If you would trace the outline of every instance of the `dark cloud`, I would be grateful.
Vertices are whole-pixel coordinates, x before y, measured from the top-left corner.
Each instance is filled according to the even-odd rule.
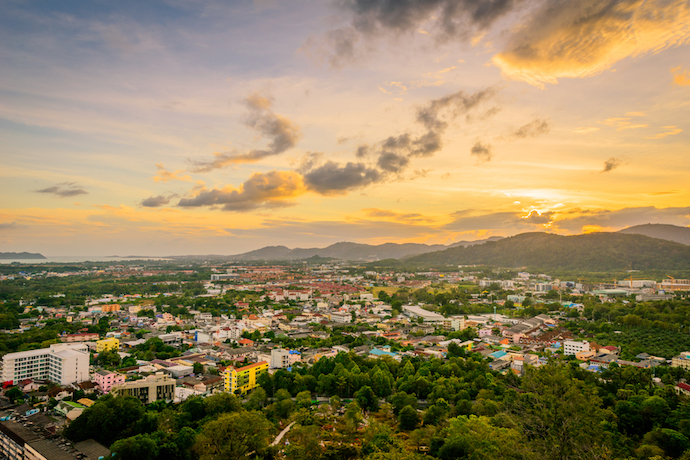
[[[535,137],[542,134],[547,134],[550,130],[550,125],[547,120],[536,119],[531,122],[524,125],[510,134],[508,138],[517,139],[523,139],[529,137]]]
[[[343,193],[347,191],[385,181],[404,179],[402,175],[411,165],[411,160],[416,157],[431,157],[443,147],[443,136],[451,121],[476,109],[497,94],[497,88],[490,87],[471,93],[461,91],[436,99],[431,100],[417,109],[415,122],[426,130],[421,134],[417,135],[410,132],[389,136],[377,143],[370,145],[364,144],[357,147],[355,154],[357,158],[372,158],[372,164],[363,162],[340,164],[330,161],[321,166],[315,166],[313,161],[308,163],[309,168],[302,166],[297,170],[305,175],[305,182],[308,188],[317,193],[326,194]],[[413,178],[425,175],[428,171],[415,171]]]
[[[193,172],[209,172],[232,164],[253,163],[267,157],[278,155],[294,147],[300,137],[300,128],[290,120],[271,111],[272,102],[267,98],[255,93],[250,96],[244,101],[250,112],[244,124],[257,131],[263,136],[271,139],[266,149],[256,149],[245,152],[234,151],[230,152],[216,153],[213,161],[193,161]]]
[[[476,156],[480,162],[487,162],[491,160],[493,155],[492,150],[490,144],[483,144],[480,142],[476,142],[474,146],[470,150],[471,155]]]
[[[40,193],[53,194],[61,198],[70,197],[86,194],[89,194],[85,189],[74,182],[64,182],[54,186],[38,190],[35,192]]]
[[[541,214],[535,211],[530,212],[527,217],[517,212],[500,212],[478,215],[473,215],[474,210],[467,210],[454,213],[450,216],[455,219],[443,227],[446,230],[457,231],[494,230],[515,230],[522,231],[541,228],[543,230],[542,225],[550,222],[553,217],[553,213],[549,212]]]
[[[362,144],[357,147],[356,153],[356,157],[358,158],[362,158],[366,157],[369,153],[370,152],[370,148],[367,144]]]
[[[325,195],[342,194],[353,189],[364,187],[380,181],[382,178],[382,174],[378,169],[370,167],[363,163],[357,163],[349,162],[345,164],[339,164],[329,160],[325,164],[310,171],[304,175],[304,180],[305,184],[308,189],[317,193]]]
[[[202,188],[193,198],[184,198],[179,201],[178,206],[183,207],[215,206],[222,205],[224,210],[229,211],[244,212],[262,208],[272,208],[290,206],[294,204],[288,199],[301,195],[306,191],[302,176],[296,172],[288,171],[271,171],[267,173],[255,173],[237,189],[228,188],[207,190]]]
[[[408,157],[389,152],[385,152],[379,156],[377,166],[381,169],[388,172],[395,173],[399,173],[403,171],[408,165],[410,161]]]
[[[604,162],[604,167],[602,171],[600,172],[609,172],[619,167],[622,163],[620,159],[614,158],[610,158]]]
[[[310,38],[303,48],[322,61],[325,57],[332,67],[341,67],[345,64],[359,60],[368,50],[362,47],[372,47],[371,43],[381,36],[412,33],[422,26],[440,42],[452,39],[467,39],[477,33],[486,29],[498,19],[513,9],[520,0],[346,0],[338,3],[351,17],[350,25],[329,31],[322,39]]]
[[[25,226],[19,225],[17,221],[12,221],[14,222],[0,223],[0,231],[9,230],[15,230],[21,228]]]
[[[162,195],[154,196],[144,199],[140,204],[145,207],[160,207],[169,204],[171,199],[177,196],[176,194],[166,196]]]

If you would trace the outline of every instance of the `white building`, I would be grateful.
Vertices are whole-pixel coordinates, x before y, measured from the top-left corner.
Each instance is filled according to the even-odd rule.
[[[3,358],[3,381],[12,381],[16,383],[29,378],[48,380],[64,385],[86,381],[90,379],[89,370],[89,355],[88,346],[83,343],[63,343],[52,345],[48,348],[6,354]]]
[[[276,348],[271,350],[271,354],[270,367],[274,369],[281,368],[287,368],[291,366],[290,359],[290,354],[289,350]]]
[[[564,341],[564,355],[574,355],[578,353],[583,352],[590,351],[589,342],[583,341],[585,342],[575,341]]]
[[[408,316],[412,318],[422,318],[424,322],[442,322],[446,319],[443,315],[433,312],[426,310],[419,306],[407,305],[402,307],[403,312]]]
[[[343,323],[349,323],[352,321],[352,317],[351,313],[345,312],[332,312],[330,315],[330,319],[332,322]]]

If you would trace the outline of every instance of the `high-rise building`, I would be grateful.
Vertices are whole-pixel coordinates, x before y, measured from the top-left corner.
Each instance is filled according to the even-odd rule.
[[[23,380],[32,378],[42,380],[49,380],[62,385],[81,382],[89,380],[89,354],[87,345],[80,343],[63,343],[52,345],[48,348],[12,353],[3,356],[3,381],[10,381],[17,383]]]
[[[257,386],[258,377],[263,373],[268,371],[268,362],[263,361],[238,368],[228,367],[224,372],[224,390],[235,394],[238,391],[243,394]]]

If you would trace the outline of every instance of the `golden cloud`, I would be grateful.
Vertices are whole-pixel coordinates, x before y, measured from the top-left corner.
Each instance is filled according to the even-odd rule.
[[[668,136],[676,135],[682,132],[683,130],[679,128],[676,127],[678,126],[665,126],[661,128],[668,130],[667,131],[653,135],[655,136],[646,137],[646,139],[660,139],[664,138]]]
[[[626,0],[615,2],[592,0],[582,0],[574,2],[546,2],[519,31],[512,36],[506,50],[494,56],[492,63],[500,68],[505,77],[526,82],[542,88],[545,83],[557,84],[559,78],[585,78],[599,74],[626,57],[658,52],[685,43],[690,37],[690,6],[686,0]]]
[[[673,74],[673,81],[675,85],[680,86],[690,86],[690,75],[687,69],[682,72],[680,66],[670,70]]]
[[[173,180],[186,181],[191,181],[191,177],[188,175],[180,175],[184,170],[171,171],[167,171],[162,163],[157,163],[156,166],[158,170],[157,174],[152,178],[156,182],[165,182]]]

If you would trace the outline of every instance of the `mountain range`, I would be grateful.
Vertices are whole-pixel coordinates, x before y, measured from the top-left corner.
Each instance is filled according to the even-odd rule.
[[[0,259],[15,259],[19,260],[30,259],[46,259],[46,257],[41,254],[37,253],[19,252],[21,253],[9,252],[0,252]]]
[[[672,241],[690,246],[690,228],[666,224],[645,224],[627,228],[619,231],[618,233],[637,234],[645,235],[650,237]]]
[[[595,271],[623,270],[627,268],[639,270],[690,270],[690,246],[674,242],[637,234],[615,233],[602,233],[563,236],[547,233],[525,233],[500,240],[470,247],[458,247],[408,258],[405,263],[426,266],[472,264],[519,268],[523,267],[535,270],[572,270]]]
[[[487,242],[499,240],[503,237],[491,237],[487,239],[472,241],[461,241],[448,245],[431,245],[412,243],[401,244],[389,243],[378,245],[372,245],[347,242],[336,243],[325,248],[297,248],[291,249],[284,246],[271,246],[229,257],[238,261],[263,260],[298,260],[307,259],[315,256],[348,260],[365,260],[398,259],[447,249],[452,247],[479,245]]]

